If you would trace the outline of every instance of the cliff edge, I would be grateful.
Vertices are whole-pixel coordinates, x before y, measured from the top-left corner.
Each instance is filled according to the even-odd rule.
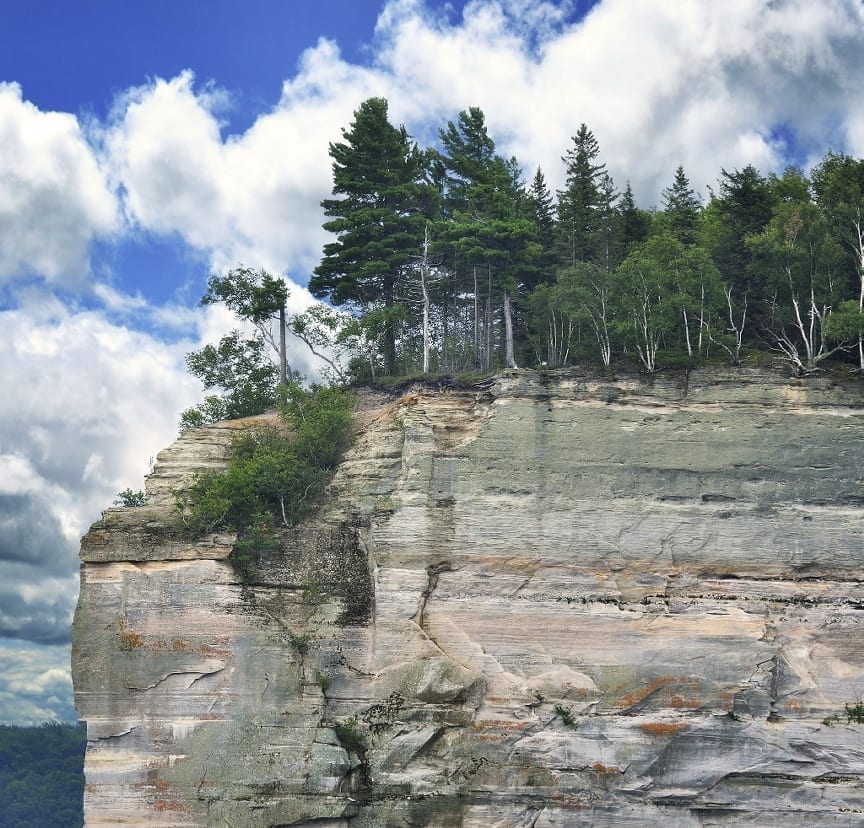
[[[177,529],[170,492],[201,468],[224,464],[231,432],[247,423],[225,423],[189,432],[159,456],[142,509],[109,509],[82,541],[81,593],[73,629],[73,671],[77,709],[88,725],[85,810],[87,825],[388,826],[547,826],[860,825],[864,817],[864,725],[854,721],[864,686],[864,387],[858,380],[794,379],[761,369],[712,369],[672,375],[600,377],[579,370],[505,373],[487,389],[439,390],[418,387],[399,397],[366,396],[357,416],[361,429],[316,518],[285,534],[283,549],[244,584],[226,559],[234,538],[219,534],[192,542]]]

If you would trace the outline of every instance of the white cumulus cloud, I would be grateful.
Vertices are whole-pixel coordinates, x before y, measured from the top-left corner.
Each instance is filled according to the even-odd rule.
[[[864,72],[860,41],[864,31],[864,10],[855,0],[825,0],[821,2],[746,0],[727,3],[603,0],[579,23],[566,23],[567,3],[473,0],[456,23],[417,0],[392,0],[381,8],[371,66],[346,62],[335,43],[323,39],[303,53],[295,76],[285,79],[281,99],[242,134],[224,135],[219,116],[231,97],[207,85],[197,88],[191,71],[132,90],[120,99],[106,142],[110,168],[132,224],[154,233],[178,234],[221,270],[241,262],[287,274],[301,286],[318,262],[325,237],[320,201],[331,191],[329,142],[339,140],[361,100],[374,95],[389,98],[392,121],[404,124],[423,145],[435,142],[438,129],[468,106],[480,105],[501,153],[516,156],[529,178],[540,165],[553,186],[563,186],[563,156],[580,124],[586,122],[600,142],[602,159],[621,188],[628,179],[644,207],[655,205],[681,163],[698,191],[716,182],[721,170],[753,164],[764,172],[781,171],[788,159],[815,162],[829,149],[864,152],[863,93],[856,81]]]
[[[67,641],[77,585],[79,538],[120,489],[141,487],[149,459],[174,439],[179,411],[193,402],[200,393],[196,382],[186,374],[183,357],[195,340],[189,339],[170,344],[107,319],[101,312],[66,308],[44,291],[29,294],[20,306],[0,311],[0,363],[3,367],[4,387],[14,392],[0,395],[0,635],[36,641]]]
[[[109,235],[117,229],[117,201],[76,117],[68,113],[44,112],[23,99],[20,85],[13,83],[0,83],[0,285],[22,275],[35,275],[65,287],[80,287],[89,275],[89,246],[94,238]]]

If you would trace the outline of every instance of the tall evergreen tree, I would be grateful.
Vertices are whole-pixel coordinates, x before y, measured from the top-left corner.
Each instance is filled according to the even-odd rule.
[[[383,309],[383,354],[385,372],[393,373],[396,360],[396,339],[397,281],[422,248],[427,218],[432,214],[435,202],[435,190],[430,179],[430,158],[409,137],[404,127],[396,128],[389,123],[387,99],[372,97],[361,104],[349,129],[343,131],[343,141],[330,144],[329,154],[333,160],[333,198],[322,200],[322,206],[329,219],[323,226],[336,236],[336,240],[325,245],[323,258],[309,283],[312,295],[329,298],[336,305],[351,303],[365,310]]]
[[[600,189],[603,176],[606,171],[605,164],[596,163],[599,153],[599,144],[591,131],[583,122],[573,138],[573,144],[562,159],[566,168],[566,186],[558,195],[559,243],[559,257],[563,266],[571,266],[578,261],[595,261],[598,257],[600,242],[598,238],[597,213],[601,205]]]
[[[543,171],[538,167],[528,192],[528,209],[537,231],[537,241],[540,246],[540,254],[538,262],[539,280],[550,284],[554,279],[555,257],[555,209],[553,197],[549,189]]]
[[[615,205],[620,195],[616,192],[613,180],[609,174],[604,172],[600,179],[598,190],[597,229],[597,261],[607,272],[611,272],[620,262],[622,258],[622,231],[620,217]]]
[[[745,242],[748,236],[761,233],[771,219],[775,198],[767,179],[753,165],[748,165],[731,173],[723,169],[719,183],[719,194],[712,201],[713,215],[709,216],[711,231],[703,241],[720,269],[722,275],[732,285],[738,296],[749,295],[753,306],[760,304],[764,298],[765,284],[749,272],[752,255]]]
[[[538,167],[528,192],[530,207],[540,236],[553,233],[555,220],[555,210],[553,197],[541,168]]]
[[[636,205],[629,180],[617,206],[621,217],[621,234],[622,256],[626,257],[633,248],[647,239],[649,234],[651,223],[651,217],[649,212],[639,209]]]
[[[443,151],[446,193],[444,201],[445,211],[450,218],[466,217],[488,212],[495,197],[496,184],[500,184],[500,157],[496,163],[495,145],[488,132],[483,111],[478,107],[472,107],[459,113],[456,123],[451,120],[439,133]]]
[[[669,230],[673,236],[684,245],[690,245],[695,243],[697,239],[698,217],[701,204],[698,196],[690,186],[690,182],[685,174],[683,166],[679,166],[676,171],[673,183],[670,187],[663,190],[663,209],[667,218]]]
[[[495,145],[487,130],[483,110],[473,107],[460,113],[456,122],[451,121],[440,133],[446,177],[444,208],[456,266],[470,271],[470,280],[465,286],[465,291],[474,295],[474,344],[479,366],[489,368],[491,357],[491,336],[494,311],[500,296],[505,332],[505,364],[515,367],[512,296],[516,291],[536,278],[538,247],[536,242],[537,230],[531,215],[530,199],[520,181],[521,172],[515,159],[506,160],[495,153]],[[480,293],[485,282],[485,310],[481,312]]]

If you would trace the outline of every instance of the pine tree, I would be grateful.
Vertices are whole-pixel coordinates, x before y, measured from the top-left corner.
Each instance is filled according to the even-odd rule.
[[[551,284],[554,280],[555,258],[555,233],[556,229],[554,200],[542,170],[538,167],[527,194],[527,205],[529,214],[535,224],[540,252],[538,260],[538,277],[540,282]]]
[[[619,202],[619,211],[621,218],[621,234],[622,256],[626,257],[633,247],[645,241],[648,237],[651,224],[651,218],[650,214],[636,206],[629,180]]]
[[[674,237],[684,245],[690,245],[695,243],[697,239],[698,219],[701,203],[698,196],[690,186],[690,182],[685,174],[683,166],[679,166],[676,171],[672,186],[663,190],[663,209],[667,217],[669,230]]]
[[[583,122],[573,139],[573,145],[562,159],[566,167],[566,188],[558,193],[559,244],[559,259],[564,266],[571,266],[578,261],[596,261],[601,248],[598,236],[598,211],[601,206],[600,188],[606,165],[595,163],[599,155],[599,144],[591,131]]]
[[[616,202],[620,196],[615,189],[614,182],[610,175],[604,172],[600,179],[598,190],[597,229],[597,262],[608,272],[614,269],[623,257],[621,253],[621,225],[620,216],[616,208]]]
[[[352,303],[364,311],[383,311],[383,352],[385,373],[394,373],[396,358],[397,279],[422,248],[426,221],[433,211],[436,200],[435,190],[430,181],[430,158],[409,137],[404,127],[396,128],[388,122],[388,102],[382,98],[371,98],[361,104],[349,129],[343,131],[343,142],[330,144],[333,177],[333,198],[322,200],[322,206],[329,219],[323,226],[336,236],[336,241],[325,245],[323,258],[309,284],[310,291],[317,297],[328,297],[334,305]]]
[[[528,192],[530,208],[540,237],[551,236],[554,228],[555,218],[555,212],[554,201],[541,168],[538,167]]]
[[[775,197],[767,180],[750,164],[729,174],[725,169],[721,170],[719,194],[711,203],[713,214],[710,218],[710,233],[702,241],[710,251],[724,278],[732,285],[737,296],[749,295],[751,306],[759,306],[764,300],[765,284],[758,278],[751,278],[750,267],[752,256],[745,243],[748,237],[762,232],[771,220]]]
[[[464,292],[474,294],[474,344],[478,367],[490,368],[493,319],[495,308],[500,297],[505,333],[505,364],[515,367],[512,296],[515,292],[536,279],[538,247],[536,241],[537,230],[531,216],[530,200],[520,181],[521,172],[515,159],[506,160],[495,153],[495,143],[488,134],[482,109],[473,107],[460,113],[456,123],[451,121],[440,133],[446,177],[444,204],[448,235],[452,244],[455,267],[464,269],[469,276]],[[481,310],[480,293],[485,289],[485,309]]]
[[[483,111],[477,106],[460,112],[456,123],[450,121],[445,128],[439,131],[443,152],[446,193],[444,204],[446,213],[450,218],[488,213],[494,200],[496,181],[501,171],[495,169],[496,165],[495,144],[488,134]]]

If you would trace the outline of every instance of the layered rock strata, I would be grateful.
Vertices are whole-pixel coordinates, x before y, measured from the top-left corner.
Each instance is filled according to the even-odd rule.
[[[675,375],[599,377],[581,372],[510,372],[485,389],[417,389],[393,399],[365,397],[357,442],[341,465],[317,518],[284,535],[283,549],[244,584],[226,559],[234,539],[228,535],[189,540],[178,527],[170,493],[200,468],[224,463],[230,431],[247,423],[211,426],[186,435],[157,459],[146,508],[107,511],[82,542],[81,594],[74,626],[73,670],[78,711],[88,725],[85,808],[87,825],[546,826],[860,825],[864,819],[864,725],[848,720],[864,690],[864,396],[859,380],[800,379],[762,370],[708,370]]]

